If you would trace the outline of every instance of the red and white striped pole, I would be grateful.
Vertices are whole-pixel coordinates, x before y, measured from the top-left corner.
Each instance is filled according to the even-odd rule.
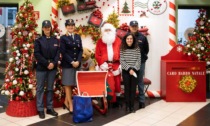
[[[176,11],[175,0],[169,0],[169,43],[173,48],[176,44],[176,20],[175,13]]]
[[[51,20],[53,27],[55,23],[57,23],[58,14],[58,10],[57,6],[58,0],[52,0],[52,13]]]

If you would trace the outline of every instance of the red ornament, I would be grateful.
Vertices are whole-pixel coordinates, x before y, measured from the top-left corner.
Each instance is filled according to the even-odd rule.
[[[20,97],[18,96],[16,96],[15,100],[18,101],[20,100]]]

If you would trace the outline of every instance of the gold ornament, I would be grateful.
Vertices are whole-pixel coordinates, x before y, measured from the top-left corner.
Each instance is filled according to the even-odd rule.
[[[196,87],[197,86],[197,82],[194,78],[194,77],[190,75],[185,75],[187,76],[183,76],[181,80],[179,82],[179,88],[183,91],[187,93],[191,93]]]

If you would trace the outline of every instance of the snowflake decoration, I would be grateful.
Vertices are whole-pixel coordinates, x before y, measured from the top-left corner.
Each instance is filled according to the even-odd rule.
[[[178,46],[177,49],[178,52],[182,52],[183,50],[181,46]]]

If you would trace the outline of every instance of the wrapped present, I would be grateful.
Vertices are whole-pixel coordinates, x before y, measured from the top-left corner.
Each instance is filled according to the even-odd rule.
[[[79,1],[77,6],[77,10],[80,11],[88,10],[93,9],[97,7],[96,5],[96,1],[89,1],[87,2]]]
[[[100,27],[101,23],[102,25],[103,19],[97,17],[92,14],[91,14],[89,19],[88,22],[88,23],[93,25],[97,27]]]
[[[122,39],[127,33],[127,31],[121,29],[117,29],[117,31],[116,32],[118,37]]]
[[[72,14],[70,13],[75,13],[75,8],[74,4],[69,4],[71,5],[65,5],[61,7],[61,8],[63,15]]]
[[[86,4],[84,3],[79,4],[77,6],[77,10],[80,11],[86,10]]]

